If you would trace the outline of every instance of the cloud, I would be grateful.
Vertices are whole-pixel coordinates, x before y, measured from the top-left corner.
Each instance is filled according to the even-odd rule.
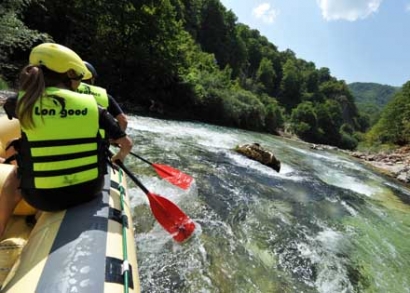
[[[355,21],[359,19],[364,19],[372,14],[377,12],[379,7],[383,0],[316,0],[322,12],[322,16],[328,21],[335,20],[340,20]]]
[[[273,23],[276,19],[279,13],[279,11],[278,11],[273,8],[270,7],[272,6],[268,3],[262,3],[253,9],[252,14],[255,17],[259,19],[262,19],[263,22],[268,23]]]
[[[410,12],[410,3],[407,3],[405,9],[407,12]]]

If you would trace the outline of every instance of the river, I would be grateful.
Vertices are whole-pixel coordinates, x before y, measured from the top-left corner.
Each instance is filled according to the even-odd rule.
[[[338,152],[310,150],[307,145],[270,135],[197,123],[171,121],[132,116],[128,132],[135,142],[134,151],[150,161],[172,166],[196,178],[193,185],[187,192],[159,178],[150,166],[132,157],[127,157],[126,163],[150,191],[170,199],[195,221],[197,227],[192,239],[180,245],[158,225],[152,215],[145,194],[129,181],[133,209],[139,270],[142,293],[191,292],[251,293],[318,292],[322,293],[355,292],[405,293],[410,291],[410,190],[368,169],[364,165]],[[275,153],[283,164],[280,173],[231,151],[237,144],[258,142]]]

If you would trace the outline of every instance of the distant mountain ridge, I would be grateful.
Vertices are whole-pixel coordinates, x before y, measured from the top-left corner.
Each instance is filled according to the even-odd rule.
[[[376,83],[358,82],[348,84],[348,87],[351,92],[353,96],[358,109],[363,114],[367,114],[370,119],[370,125],[374,125],[378,121],[379,116],[383,109],[387,104],[401,88],[388,85],[384,85]]]
[[[357,104],[373,104],[379,107],[383,107],[387,104],[397,91],[399,91],[401,87],[396,87],[388,85],[384,85],[376,83],[355,82],[348,84],[348,86],[354,97]]]

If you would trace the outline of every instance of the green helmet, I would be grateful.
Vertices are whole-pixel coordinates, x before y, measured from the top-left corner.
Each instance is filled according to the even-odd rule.
[[[75,71],[78,76],[84,76],[90,74],[87,68],[84,64],[81,58],[72,50],[64,46],[58,44],[52,43],[43,43],[33,48],[30,53],[29,62],[32,65],[43,65],[49,69],[56,72],[61,73],[65,73],[71,69]]]

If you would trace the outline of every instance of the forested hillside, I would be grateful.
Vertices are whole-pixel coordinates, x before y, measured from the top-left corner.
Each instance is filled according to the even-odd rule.
[[[401,145],[406,145],[410,143],[410,81],[402,86],[401,90],[395,93],[393,97],[384,108],[378,121],[367,134],[367,140],[372,144],[376,143]]]
[[[355,82],[347,85],[352,93],[360,113],[363,114],[368,115],[369,119],[370,125],[374,125],[378,120],[380,118],[380,114],[388,102],[393,98],[394,94],[400,90],[400,88],[391,86],[374,83]]]
[[[279,51],[272,40],[268,40],[256,30],[237,22],[237,17],[217,0],[199,0],[119,1],[97,0],[86,1],[40,0],[3,0],[0,5],[0,11],[4,12],[0,19],[0,61],[0,77],[14,88],[19,69],[27,63],[30,47],[45,41],[53,41],[73,48],[83,59],[92,63],[99,72],[99,84],[107,88],[128,112],[147,111],[153,100],[163,105],[164,117],[195,120],[275,134],[282,130],[290,131],[307,141],[332,145],[350,149],[355,148],[363,131],[369,126],[369,120],[358,112],[347,83],[332,76],[329,68],[317,68],[313,62],[301,59],[291,50]]]

